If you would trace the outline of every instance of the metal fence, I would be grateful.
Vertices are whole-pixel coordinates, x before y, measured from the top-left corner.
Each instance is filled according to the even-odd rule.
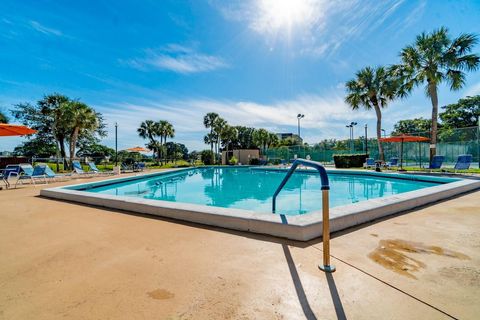
[[[313,160],[325,163],[333,163],[333,154],[356,154],[365,153],[365,141],[364,137],[360,137],[351,141],[344,141],[338,144],[340,148],[332,143],[320,143],[313,146],[298,146],[271,148],[266,150],[265,154],[269,161],[275,162],[292,160],[296,157],[301,158],[305,158],[309,157]],[[437,154],[445,156],[444,166],[454,166],[459,154],[471,154],[473,157],[473,162],[479,164],[480,144],[480,133],[479,127],[470,127],[451,130],[439,130],[437,137]],[[429,142],[406,142],[403,146],[403,151],[404,165],[409,166],[424,166],[429,164]],[[386,161],[392,157],[400,157],[400,143],[382,143]],[[368,139],[368,153],[371,158],[379,159],[379,155],[377,143],[377,139]],[[430,137],[430,132],[412,132],[411,135]],[[472,167],[477,167],[477,165],[472,165]]]

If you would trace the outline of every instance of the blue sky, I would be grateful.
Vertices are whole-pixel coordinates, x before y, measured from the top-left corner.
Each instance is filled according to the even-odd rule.
[[[203,115],[211,110],[217,112],[231,124],[263,127],[273,131],[296,132],[296,113],[306,114],[302,124],[302,136],[311,144],[325,138],[345,138],[349,136],[345,124],[353,120],[362,125],[368,122],[370,135],[374,134],[375,112],[350,111],[344,103],[344,85],[358,69],[370,65],[383,65],[397,62],[399,49],[413,41],[417,34],[443,26],[448,27],[453,37],[465,32],[480,34],[480,1],[443,1],[279,0],[103,1],[26,1],[2,0],[0,6],[0,108],[7,111],[14,103],[34,102],[46,94],[57,92],[80,99],[104,114],[109,126],[109,136],[102,142],[113,147],[113,123],[119,122],[119,148],[126,148],[144,143],[135,132],[141,121],[148,119],[171,121],[177,130],[175,141],[184,143],[191,149],[204,149],[203,136],[206,132],[202,124]],[[392,103],[384,113],[384,127],[389,132],[396,120],[429,115],[431,106],[422,89],[418,89],[409,98]],[[451,103],[466,95],[480,94],[480,71],[468,75],[465,89],[450,93],[444,86],[439,90],[440,105]],[[11,150],[22,138],[2,138],[0,150]]]

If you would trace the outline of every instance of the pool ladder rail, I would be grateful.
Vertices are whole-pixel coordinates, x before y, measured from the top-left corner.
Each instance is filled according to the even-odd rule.
[[[322,271],[331,273],[336,270],[335,266],[330,264],[330,247],[329,243],[330,239],[329,220],[329,189],[330,191],[328,176],[326,171],[322,164],[318,162],[304,159],[296,159],[288,171],[286,175],[275,192],[272,199],[272,212],[275,213],[276,209],[276,198],[298,166],[302,165],[316,169],[319,173],[321,181],[322,199],[322,223],[323,231],[322,235],[323,251],[323,265],[319,265],[319,267]]]

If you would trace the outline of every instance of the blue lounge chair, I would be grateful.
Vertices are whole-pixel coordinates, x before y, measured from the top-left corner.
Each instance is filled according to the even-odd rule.
[[[11,178],[13,176],[17,176],[17,178],[21,171],[21,167],[20,166],[15,164],[16,165],[7,165],[5,169],[0,169],[0,178],[1,180],[6,186],[8,188],[10,187],[9,178]]]
[[[440,169],[443,163],[445,157],[440,155],[434,155],[431,162],[429,165],[428,169],[432,170],[433,169]]]
[[[80,175],[89,175],[96,174],[96,172],[94,171],[87,172],[83,170],[83,169],[79,161],[78,160],[74,160],[73,162],[72,160],[73,173]]]
[[[134,162],[133,168],[134,172],[143,171],[145,170],[146,166],[144,162],[136,162],[135,164]]]
[[[21,169],[20,174],[28,175],[32,175],[34,170],[34,169],[32,165],[27,163],[24,163],[19,165]]]
[[[113,174],[113,171],[109,171],[105,172],[100,171],[94,162],[88,162],[88,165],[90,170],[89,172],[97,174]]]
[[[471,154],[464,154],[458,156],[457,161],[454,168],[455,172],[458,170],[468,170],[472,161],[472,157],[473,158]]]
[[[17,180],[15,184],[15,188],[17,186],[19,182],[22,182],[24,180],[30,180],[31,183],[35,185],[36,178],[37,179],[43,179],[44,182],[47,183],[46,167],[48,166],[44,165],[38,165],[34,167],[32,173],[28,173],[31,166],[32,165],[25,165],[26,170],[26,172],[22,166],[23,171],[21,175],[19,175]]]
[[[51,180],[70,178],[70,176],[69,175],[61,174],[56,174],[47,164],[45,170],[45,175],[47,179],[53,179]]]
[[[4,183],[7,189],[9,188],[9,184],[8,179],[4,174],[4,173],[0,171],[0,181]],[[1,186],[0,189],[1,191]]]
[[[366,158],[366,161],[363,166],[365,167],[363,168],[367,168],[376,167],[375,162],[373,158]]]
[[[394,167],[398,167],[398,160],[400,160],[396,157],[392,157],[389,162],[385,163],[385,167],[388,168]]]
[[[94,162],[88,162],[88,164],[90,171],[91,171],[98,174],[99,173],[101,172],[96,166]]]

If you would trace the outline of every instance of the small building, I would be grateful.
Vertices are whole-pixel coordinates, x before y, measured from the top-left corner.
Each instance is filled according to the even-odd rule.
[[[229,156],[230,158],[233,156],[237,159],[239,164],[247,165],[249,164],[251,159],[260,159],[260,153],[258,149],[237,149],[239,150],[228,151]],[[222,151],[222,165],[227,165],[228,163],[227,155],[227,151]]]
[[[290,133],[276,133],[276,134],[280,141],[281,140],[285,140],[283,139],[291,138],[295,140],[298,145],[302,145],[303,144],[303,140],[298,134]]]

